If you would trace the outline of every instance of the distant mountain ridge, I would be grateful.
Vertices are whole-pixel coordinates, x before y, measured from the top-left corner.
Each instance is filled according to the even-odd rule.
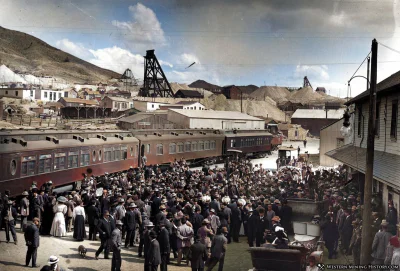
[[[112,78],[120,78],[121,74],[105,69],[99,67],[56,48],[51,46],[43,41],[26,33],[7,29],[0,26],[0,65],[3,64],[15,71],[32,74],[36,76],[46,75],[58,78],[71,82],[82,82],[91,81],[95,82],[106,81]]]

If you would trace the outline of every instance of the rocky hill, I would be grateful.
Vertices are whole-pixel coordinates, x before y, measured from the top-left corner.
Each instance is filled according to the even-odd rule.
[[[112,78],[120,78],[121,75],[115,72],[101,68],[58,49],[49,45],[43,41],[28,34],[0,27],[0,65],[3,64],[15,71],[32,74],[38,76],[46,75],[58,78],[72,82],[76,82],[93,81],[93,82],[106,81]]]
[[[189,87],[194,88],[201,88],[207,90],[211,90],[218,89],[222,88],[220,86],[209,83],[203,80],[198,80],[188,85]]]

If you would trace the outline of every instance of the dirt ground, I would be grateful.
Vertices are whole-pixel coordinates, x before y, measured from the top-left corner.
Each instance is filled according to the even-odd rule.
[[[111,270],[111,260],[104,259],[104,254],[100,254],[98,261],[94,257],[96,252],[100,244],[100,241],[90,241],[86,240],[82,242],[75,241],[72,237],[72,233],[68,233],[67,237],[60,238],[40,236],[40,246],[38,250],[37,264],[41,266],[40,268],[32,269],[31,266],[25,268],[25,259],[27,248],[25,245],[23,234],[19,231],[19,225],[17,225],[17,233],[18,245],[11,243],[6,243],[5,234],[4,230],[0,232],[0,271],[40,270],[41,267],[47,264],[49,256],[54,255],[58,256],[60,260],[60,266],[75,271],[100,271]],[[143,270],[144,262],[144,258],[139,258],[136,247],[132,249],[122,249],[121,254],[123,260],[121,270]],[[192,269],[186,266],[176,266],[174,259],[172,264],[168,266],[168,270],[175,271],[187,271]],[[87,250],[87,256],[84,260],[77,252],[79,245],[84,245]]]

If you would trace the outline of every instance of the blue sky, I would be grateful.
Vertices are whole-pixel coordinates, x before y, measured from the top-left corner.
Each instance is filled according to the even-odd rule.
[[[194,1],[190,0],[150,0],[146,1],[100,0],[0,0],[0,26],[29,33],[56,47],[66,51],[97,65],[120,72],[129,67],[139,79],[143,77],[143,56],[147,49],[155,49],[170,82],[190,83],[198,79],[203,79],[215,84],[301,86],[303,77],[307,75],[313,87],[325,86],[332,95],[346,96],[347,88],[346,83],[370,50],[371,41],[375,36],[378,41],[400,51],[400,0],[267,0],[263,1],[215,0]],[[400,54],[379,46],[378,81],[400,70]],[[352,83],[352,96],[364,91],[366,83],[361,79],[355,79]],[[358,74],[366,75],[366,67],[362,66]],[[189,69],[184,68],[194,62],[198,63]]]

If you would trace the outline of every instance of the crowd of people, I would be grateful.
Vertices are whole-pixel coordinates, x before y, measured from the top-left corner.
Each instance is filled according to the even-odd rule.
[[[112,270],[121,270],[121,248],[138,247],[138,256],[145,259],[144,270],[167,270],[171,252],[178,266],[185,261],[194,270],[211,270],[219,263],[219,270],[223,270],[225,256],[229,243],[238,241],[241,234],[246,236],[249,247],[256,246],[285,249],[289,244],[288,233],[292,233],[292,209],[288,204],[288,199],[306,199],[328,202],[329,211],[321,210],[323,238],[329,251],[329,258],[335,257],[339,243],[345,253],[352,253],[356,262],[359,258],[361,231],[361,195],[356,188],[344,188],[347,181],[345,168],[314,171],[305,165],[300,168],[292,167],[282,167],[274,171],[263,168],[262,164],[253,165],[246,159],[231,161],[222,168],[210,168],[205,166],[200,170],[191,170],[183,159],[174,162],[167,168],[150,165],[120,173],[109,174],[96,178],[87,175],[79,188],[72,192],[54,193],[51,181],[39,188],[34,185],[22,194],[23,198],[17,203],[10,200],[8,190],[2,198],[2,223],[6,230],[6,241],[10,241],[9,231],[17,245],[15,226],[18,214],[21,220],[20,229],[25,232],[28,250],[25,264],[35,266],[39,234],[65,237],[67,232],[73,231],[73,238],[78,241],[100,239],[100,245],[94,256],[97,260],[103,252],[106,259],[112,254]],[[397,212],[391,206],[386,222],[374,221],[374,226],[380,229],[375,238],[373,250],[375,260],[382,260],[380,248],[388,244],[388,233],[394,229],[390,226],[397,221]],[[397,243],[391,241],[394,260],[397,256]],[[315,268],[315,259],[311,258],[311,268]],[[87,223],[89,227],[88,235],[84,227]]]

